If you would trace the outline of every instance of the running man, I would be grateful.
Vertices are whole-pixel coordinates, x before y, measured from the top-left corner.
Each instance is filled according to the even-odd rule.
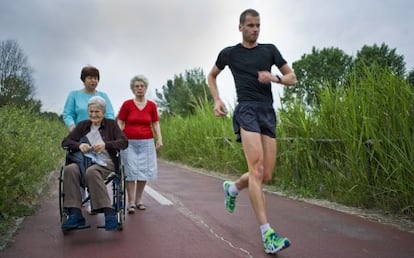
[[[216,116],[226,115],[226,107],[220,98],[216,78],[227,65],[230,69],[234,78],[238,103],[234,111],[233,125],[237,140],[242,142],[244,152],[248,165],[249,172],[245,173],[236,182],[224,181],[223,186],[225,194],[225,207],[229,213],[234,213],[236,206],[236,197],[241,189],[248,188],[249,195],[262,235],[265,253],[272,254],[290,246],[290,242],[287,238],[278,236],[268,222],[265,204],[265,197],[262,189],[263,183],[271,179],[276,160],[276,115],[273,106],[273,98],[271,88],[272,82],[287,86],[296,84],[296,75],[273,44],[261,44],[257,42],[260,30],[260,17],[258,11],[251,9],[247,9],[240,15],[239,30],[242,34],[242,43],[225,48],[220,52],[215,64],[208,75],[208,85],[214,101],[214,111]],[[279,70],[281,75],[271,75],[271,69],[274,64]]]

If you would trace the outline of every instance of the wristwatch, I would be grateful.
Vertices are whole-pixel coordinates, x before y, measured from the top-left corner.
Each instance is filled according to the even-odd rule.
[[[276,75],[276,79],[277,77],[279,81],[277,82],[279,83],[283,82],[282,81],[281,77],[278,75]]]

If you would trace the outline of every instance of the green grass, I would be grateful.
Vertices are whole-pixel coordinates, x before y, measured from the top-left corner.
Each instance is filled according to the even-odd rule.
[[[188,117],[173,116],[161,121],[163,140],[164,146],[160,152],[160,156],[166,159],[174,161],[178,161],[194,167],[215,171],[219,171],[222,173],[234,174],[243,173],[240,171],[248,171],[245,162],[239,162],[244,156],[240,144],[236,143],[233,136],[231,118],[227,117],[222,117],[218,118],[214,116],[211,106],[203,102],[196,109],[196,114]]]
[[[0,108],[0,147],[0,181],[2,186],[0,189],[0,215],[4,218],[29,215],[33,213],[33,206],[37,198],[38,193],[45,183],[49,172],[55,170],[62,160],[63,156],[63,152],[60,147],[60,143],[67,132],[67,130],[61,121],[44,117],[37,113],[29,110],[10,106],[5,106]]]

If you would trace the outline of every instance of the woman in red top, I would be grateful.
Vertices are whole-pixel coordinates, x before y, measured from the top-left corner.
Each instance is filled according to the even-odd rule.
[[[148,180],[152,180],[157,178],[157,159],[156,150],[163,146],[157,107],[155,102],[146,99],[145,96],[148,86],[148,81],[146,77],[139,75],[132,78],[130,84],[131,90],[135,97],[124,102],[121,107],[118,117],[118,124],[128,139],[129,147],[121,152],[121,157],[124,165],[126,178],[126,185],[128,197],[128,213],[134,213],[135,208],[142,210],[146,209],[141,200],[145,185]],[[156,141],[154,141],[154,132],[156,137]]]

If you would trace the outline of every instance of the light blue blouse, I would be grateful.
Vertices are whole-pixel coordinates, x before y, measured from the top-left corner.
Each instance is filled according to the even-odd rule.
[[[63,118],[64,122],[68,128],[74,124],[77,125],[81,121],[89,119],[88,110],[87,110],[89,98],[96,96],[100,96],[105,99],[106,103],[106,110],[105,117],[111,119],[115,119],[114,111],[111,103],[106,93],[100,92],[98,91],[94,94],[86,93],[82,90],[76,90],[70,92],[66,100],[64,107],[63,114]]]

